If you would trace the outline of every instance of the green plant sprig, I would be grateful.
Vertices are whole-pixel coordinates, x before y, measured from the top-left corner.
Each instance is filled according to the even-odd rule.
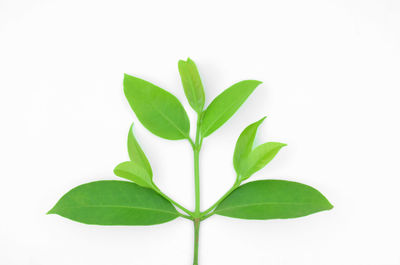
[[[125,96],[140,122],[152,133],[162,138],[170,140],[187,140],[193,149],[195,202],[194,212],[189,210],[161,191],[154,182],[152,169],[148,160],[135,137],[132,124],[129,131],[127,145],[130,160],[118,164],[114,170],[115,175],[129,181],[108,180],[91,182],[81,185],[67,192],[48,213],[62,216],[81,223],[97,225],[152,225],[164,223],[180,217],[193,221],[194,227],[194,253],[193,264],[198,265],[199,235],[200,223],[215,214],[234,218],[262,220],[296,218],[322,211],[329,210],[333,207],[321,193],[312,187],[296,182],[281,180],[261,180],[243,183],[255,173],[266,166],[286,144],[275,142],[268,142],[254,147],[254,140],[258,129],[265,117],[247,126],[238,137],[233,156],[233,165],[236,172],[236,178],[231,188],[216,202],[205,210],[201,212],[200,197],[200,169],[199,164],[201,147],[204,139],[209,136],[227,122],[262,82],[255,80],[245,80],[232,85],[215,98],[205,109],[205,93],[197,67],[191,59],[179,60],[178,67],[184,91],[189,104],[197,114],[195,140],[190,137],[190,123],[186,111],[175,96],[163,89],[145,80],[125,74],[123,83]]]

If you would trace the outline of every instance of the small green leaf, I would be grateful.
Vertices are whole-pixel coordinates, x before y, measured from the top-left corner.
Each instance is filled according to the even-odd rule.
[[[247,80],[236,83],[224,91],[213,100],[210,104],[205,111],[203,115],[201,129],[201,133],[203,137],[207,137],[224,124],[239,108],[260,83],[262,82],[254,80]]]
[[[237,218],[246,219],[256,219],[260,220],[271,219],[283,219],[300,217],[312,214],[318,212],[334,208],[325,197],[317,190],[309,186],[295,182],[280,180],[261,180],[244,184],[231,193],[226,199],[222,201],[216,209],[215,213],[220,215]]]
[[[169,201],[164,198],[153,190],[141,187],[131,182],[107,180],[109,181],[97,181],[81,185],[71,190],[62,197],[57,203],[47,214],[56,214],[75,221],[87,224],[104,225],[151,225],[164,223],[177,218],[179,214]]]
[[[197,68],[194,62],[188,57],[187,61],[180,60],[178,63],[178,67],[181,78],[184,91],[190,105],[197,113],[201,113],[203,109],[205,101],[205,97],[203,85]]]
[[[150,131],[154,134],[165,139],[174,140],[184,139],[189,137],[190,125],[187,114],[182,105],[176,97],[170,93],[144,80],[125,74],[124,77],[124,93],[131,107],[142,124]]]
[[[137,163],[130,161],[125,162],[121,163],[115,167],[114,171],[115,175],[132,181],[141,186],[149,188],[153,188],[154,186],[152,180],[152,176],[148,174],[148,173],[142,166]]]
[[[250,153],[244,163],[241,179],[242,181],[248,178],[253,174],[267,165],[276,155],[282,147],[286,146],[286,144],[275,142],[269,142],[258,146]]]
[[[133,133],[133,124],[132,124],[129,131],[127,144],[128,148],[128,152],[129,154],[130,160],[135,162],[145,169],[147,173],[151,178],[152,176],[152,170],[149,162],[140,146],[137,141]]]
[[[258,121],[251,124],[244,129],[240,135],[236,143],[233,159],[234,168],[238,175],[243,175],[244,171],[243,170],[243,164],[245,164],[245,162],[249,154],[251,153],[255,138],[257,130],[260,125],[264,120],[267,117],[264,117]]]

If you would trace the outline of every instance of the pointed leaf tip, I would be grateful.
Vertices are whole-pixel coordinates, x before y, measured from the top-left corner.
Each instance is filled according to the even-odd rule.
[[[244,129],[240,135],[236,143],[233,160],[234,167],[237,175],[243,175],[246,168],[246,161],[253,148],[254,142],[255,137],[258,129],[262,122],[265,120],[266,116],[257,121],[251,124]]]
[[[252,93],[261,82],[256,80],[245,80],[237,83],[233,85],[224,91],[215,98],[210,104],[204,112],[201,128],[201,133],[203,137],[207,137],[215,131],[231,118],[234,114]]]
[[[253,150],[251,152],[246,159],[244,163],[242,174],[242,181],[247,179],[253,174],[259,170],[265,167],[278,153],[286,144],[281,143],[277,142],[268,142],[258,146]]]
[[[265,116],[261,118],[258,122],[262,123],[267,117],[268,116]]]
[[[132,122],[128,135],[127,145],[128,151],[129,156],[131,161],[133,161],[146,170],[147,174],[151,177],[153,176],[152,169],[148,160],[142,149],[137,141],[133,132],[133,124]]]

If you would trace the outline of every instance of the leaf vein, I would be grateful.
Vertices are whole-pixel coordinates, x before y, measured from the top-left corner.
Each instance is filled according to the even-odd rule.
[[[68,207],[64,206],[59,208],[63,209],[67,209],[84,208],[127,208],[133,210],[142,210],[154,212],[159,212],[171,214],[175,215],[175,213],[171,211],[155,209],[148,208],[142,207],[133,207],[125,206],[109,205],[105,206],[97,205],[90,205],[88,206],[72,206]]]
[[[224,208],[220,210],[219,211],[230,210],[240,208],[242,208],[254,206],[260,206],[264,205],[269,206],[290,205],[309,205],[316,204],[311,202],[305,203],[288,202],[282,203],[275,202],[271,202],[269,203],[259,203],[245,204],[237,206]],[[217,208],[216,212],[218,212],[218,210]]]

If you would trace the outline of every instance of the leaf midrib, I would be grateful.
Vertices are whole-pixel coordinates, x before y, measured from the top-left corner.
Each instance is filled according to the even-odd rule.
[[[270,206],[275,205],[309,205],[316,204],[311,202],[307,203],[286,202],[282,203],[274,202],[270,202],[268,203],[260,203],[244,204],[239,206],[231,207],[224,208],[220,210],[217,209],[216,212],[220,211],[221,212],[225,210],[230,210],[240,208],[242,208],[254,206],[266,205]]]
[[[140,207],[131,207],[127,206],[109,205],[105,206],[97,205],[92,205],[88,206],[76,206],[66,207],[64,206],[59,208],[61,209],[65,209],[84,208],[126,208],[134,210],[135,209],[148,211],[155,212],[159,212],[166,213],[174,215],[178,215],[173,212],[164,210],[158,210],[148,208]]]
[[[155,106],[153,103],[151,103],[152,107],[162,116],[179,131],[184,138],[188,136],[167,116],[156,107]]]
[[[188,79],[188,80],[190,84],[189,86],[192,93],[192,99],[195,106],[192,106],[197,109],[198,107],[197,96],[198,96],[196,92],[195,86],[193,80],[194,79],[192,75],[190,70],[188,69],[187,64],[186,62],[185,65],[189,78]]]

